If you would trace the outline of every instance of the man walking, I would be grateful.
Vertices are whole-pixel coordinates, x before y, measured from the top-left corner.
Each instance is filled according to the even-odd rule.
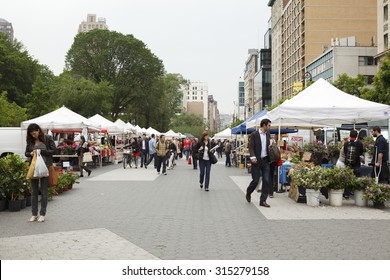
[[[149,148],[148,139],[146,139],[146,135],[147,134],[143,133],[141,139],[139,143],[141,154],[141,169],[145,163],[146,163],[148,154],[149,152]],[[146,165],[145,168],[147,168]]]
[[[167,175],[166,170],[166,157],[168,150],[168,146],[166,142],[165,141],[165,137],[164,135],[160,135],[160,138],[156,145],[157,163],[157,173],[160,174],[161,166],[162,163],[163,167],[162,173],[165,175]]]
[[[149,146],[149,158],[147,162],[145,164],[145,169],[150,164],[153,159],[154,159],[154,168],[158,167],[157,166],[155,157],[156,153],[156,149],[155,147],[156,145],[155,134],[153,134],[152,133],[151,138],[148,142]]]
[[[249,147],[250,157],[252,164],[251,174],[252,176],[252,180],[247,189],[246,196],[246,200],[251,203],[251,194],[256,188],[259,182],[261,173],[263,174],[262,179],[262,190],[260,198],[260,206],[267,207],[271,206],[265,202],[268,196],[270,180],[270,162],[269,158],[268,149],[270,145],[270,135],[269,131],[271,126],[271,121],[268,119],[263,119],[260,124],[260,129],[252,133],[250,137]]]
[[[372,136],[376,138],[375,145],[374,156],[371,163],[374,167],[372,177],[377,178],[379,183],[388,183],[389,179],[388,156],[388,148],[387,141],[381,133],[381,127],[375,126],[372,130]]]

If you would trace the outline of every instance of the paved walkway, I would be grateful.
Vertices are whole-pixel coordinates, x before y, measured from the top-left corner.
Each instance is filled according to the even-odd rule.
[[[201,190],[198,183],[198,170],[194,170],[183,160],[178,160],[176,170],[168,170],[168,176],[158,175],[154,168],[123,169],[121,165],[113,165],[93,170],[91,177],[85,177],[71,190],[56,197],[49,204],[45,223],[28,223],[30,207],[18,212],[0,212],[0,259],[185,259],[383,259],[390,260],[390,207],[383,210],[354,206],[352,200],[346,201],[343,206],[337,208],[328,206],[325,199],[320,207],[311,207],[293,202],[284,192],[267,201],[272,208],[258,207],[258,193],[252,193],[252,203],[247,203],[243,194],[251,178],[243,169],[227,168],[220,162],[212,167],[212,176],[209,193]]]

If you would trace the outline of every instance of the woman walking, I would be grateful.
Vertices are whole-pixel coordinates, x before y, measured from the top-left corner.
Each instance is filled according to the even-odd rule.
[[[88,152],[88,144],[86,141],[84,136],[81,136],[79,145],[76,150],[77,152],[79,164],[80,173],[80,177],[83,177],[83,170],[85,170],[88,174],[89,177],[92,171],[88,167],[84,165],[83,158],[85,152]]]
[[[38,149],[48,169],[53,164],[53,160],[52,156],[54,155],[56,148],[55,144],[51,137],[45,135],[41,128],[37,124],[33,123],[28,126],[27,131],[25,156],[29,159],[30,164],[31,164],[33,156],[37,156]],[[36,221],[41,222],[45,221],[46,210],[48,201],[48,177],[44,177],[40,178],[34,178],[30,180],[31,187],[32,191],[32,216],[29,221],[32,222]],[[39,186],[40,184],[41,196],[41,203],[40,216],[38,216],[38,202]]]
[[[195,145],[194,149],[194,153],[196,154],[199,161],[200,174],[200,178],[199,182],[200,184],[200,188],[201,188],[205,187],[205,191],[209,191],[209,185],[211,168],[211,164],[209,155],[213,152],[211,148],[211,144],[209,140],[208,132],[204,131],[206,132],[203,132],[202,136],[199,142]]]

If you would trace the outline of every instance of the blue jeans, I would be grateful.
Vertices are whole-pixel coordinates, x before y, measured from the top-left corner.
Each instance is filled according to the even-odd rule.
[[[143,166],[146,162],[147,152],[146,150],[141,149],[141,167],[143,167]]]
[[[225,166],[231,166],[231,164],[230,153],[227,152],[225,153],[226,157]]]
[[[202,184],[204,183],[205,190],[209,188],[210,174],[211,168],[211,164],[210,160],[206,160],[200,159],[199,162],[200,174],[200,178],[199,183]]]
[[[265,202],[267,198],[269,193],[270,183],[270,164],[267,159],[259,161],[255,164],[252,163],[251,173],[252,177],[252,180],[247,189],[247,193],[250,194],[255,190],[257,185],[258,185],[260,177],[260,174],[262,174],[262,187],[260,199],[260,202]]]
[[[41,185],[41,204],[40,215],[45,217],[48,200],[48,177],[42,177],[44,178],[36,179],[31,179],[32,199],[32,215],[37,217],[38,213],[38,203],[39,185],[39,181]]]
[[[188,149],[183,149],[184,154],[185,154],[186,160],[188,163],[189,151]]]

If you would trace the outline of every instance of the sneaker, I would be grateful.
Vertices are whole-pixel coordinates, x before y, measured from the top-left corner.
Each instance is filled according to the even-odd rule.
[[[88,176],[90,176],[90,175],[92,171],[90,171],[92,170],[88,171]]]
[[[147,165],[143,166],[146,168],[144,169],[147,169]]]
[[[205,192],[206,190],[208,193],[209,189],[210,188],[205,188]]]
[[[167,175],[167,173],[165,172],[162,174]]]
[[[29,222],[33,222],[38,220],[38,216],[32,216],[29,220]]]
[[[38,221],[39,222],[44,222],[45,220],[45,216],[39,216]]]

